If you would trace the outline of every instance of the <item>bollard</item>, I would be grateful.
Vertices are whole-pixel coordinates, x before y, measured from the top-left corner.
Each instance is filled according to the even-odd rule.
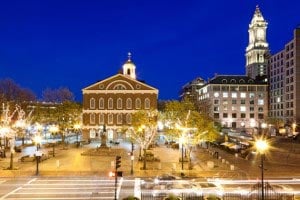
[[[60,166],[60,161],[58,160],[56,160],[56,167],[59,168]]]
[[[234,165],[230,165],[230,170],[234,170]]]

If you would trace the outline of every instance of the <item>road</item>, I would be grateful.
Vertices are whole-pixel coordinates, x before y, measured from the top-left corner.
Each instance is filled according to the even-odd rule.
[[[39,177],[17,178],[0,178],[0,200],[7,200],[11,199],[18,200],[33,200],[37,199],[42,200],[56,200],[60,199],[71,200],[85,200],[89,199],[108,200],[114,199],[114,178],[110,179],[105,177],[91,176],[87,177]],[[202,190],[199,188],[194,188],[191,190],[193,181],[189,180],[180,180],[161,182],[160,183],[154,182],[151,188],[146,188],[141,185],[144,181],[139,178],[124,178],[118,178],[117,193],[117,199],[122,199],[130,195],[140,197],[142,193],[152,193],[162,191],[165,193],[172,193],[176,190],[177,193],[193,192]],[[237,193],[249,194],[251,188],[258,180],[239,180],[217,179],[212,179],[207,182],[212,183],[218,187],[217,189],[223,193]],[[279,179],[277,180],[265,180],[278,192],[281,190],[286,193],[294,194],[299,197],[300,195],[300,179]],[[169,187],[161,187],[164,184],[172,185],[172,189]],[[215,192],[218,190],[214,189],[207,192]]]
[[[89,199],[108,200],[114,199],[115,183],[114,179],[109,179],[101,177],[89,177],[79,178],[61,177],[57,178],[33,177],[32,178],[14,179],[0,179],[0,199],[7,200],[11,199],[18,200],[32,200],[36,199],[43,200],[55,200],[62,199],[66,200],[70,199],[75,200],[85,200]],[[127,180],[119,177],[117,188],[117,198],[121,199],[131,194],[134,194],[134,180]]]

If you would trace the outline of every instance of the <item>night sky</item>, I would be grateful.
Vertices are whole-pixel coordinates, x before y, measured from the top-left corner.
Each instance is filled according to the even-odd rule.
[[[267,39],[273,54],[283,48],[285,43],[291,40],[293,36],[293,31],[300,23],[300,0],[288,0],[284,1],[270,0],[259,1],[251,0],[204,1],[198,0],[183,1],[175,0],[129,0],[58,0],[42,0],[38,1],[26,0],[1,0],[0,5],[0,78],[11,78],[21,86],[32,90],[41,98],[42,91],[49,87],[53,89],[63,86],[68,87],[75,95],[79,102],[82,98],[81,89],[108,77],[116,74],[127,59],[127,52],[131,52],[133,61],[136,65],[137,76],[148,84],[159,89],[159,99],[177,99],[182,86],[196,77],[201,77],[206,80],[213,77],[215,73],[220,74],[245,74],[245,49],[248,43],[248,26],[258,3],[264,17],[268,22]]]

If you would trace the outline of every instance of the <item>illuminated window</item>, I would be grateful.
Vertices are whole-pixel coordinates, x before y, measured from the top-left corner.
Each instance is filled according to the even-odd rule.
[[[262,99],[258,99],[258,105],[264,105],[264,100]]]
[[[150,102],[149,98],[146,98],[144,103],[145,103],[144,107],[145,105],[145,109],[150,109]]]
[[[95,109],[95,100],[96,99],[92,98],[90,100],[90,109]]]
[[[246,112],[246,106],[240,106],[240,111],[242,112]]]
[[[237,98],[237,93],[236,92],[232,92],[232,96],[231,94],[232,98]]]
[[[246,98],[246,93],[242,92],[243,93],[240,93],[241,98]]]
[[[114,99],[110,98],[108,100],[108,109],[113,109],[113,100]]]
[[[105,99],[101,98],[99,100],[99,109],[104,109],[104,100]]]
[[[117,109],[122,109],[122,100],[123,99],[119,98],[117,100]]]
[[[223,92],[223,98],[228,98],[228,92]]]
[[[219,97],[219,92],[215,92],[214,95],[214,97],[217,97],[215,98]]]
[[[132,109],[132,102],[131,98],[128,98],[126,101],[126,108],[128,109]]]

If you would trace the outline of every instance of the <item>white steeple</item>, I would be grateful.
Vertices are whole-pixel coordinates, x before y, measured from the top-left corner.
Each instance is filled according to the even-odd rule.
[[[136,79],[136,75],[135,71],[136,67],[134,64],[131,60],[131,54],[132,53],[128,52],[128,59],[123,66],[123,74],[130,77],[134,79]]]
[[[256,78],[258,76],[262,76],[267,75],[267,56],[269,53],[269,48],[268,50],[269,45],[266,40],[266,32],[268,23],[265,21],[263,16],[258,6],[257,5],[250,24],[249,25],[248,34],[249,32],[249,41],[248,45],[246,49],[246,74],[252,78]]]

